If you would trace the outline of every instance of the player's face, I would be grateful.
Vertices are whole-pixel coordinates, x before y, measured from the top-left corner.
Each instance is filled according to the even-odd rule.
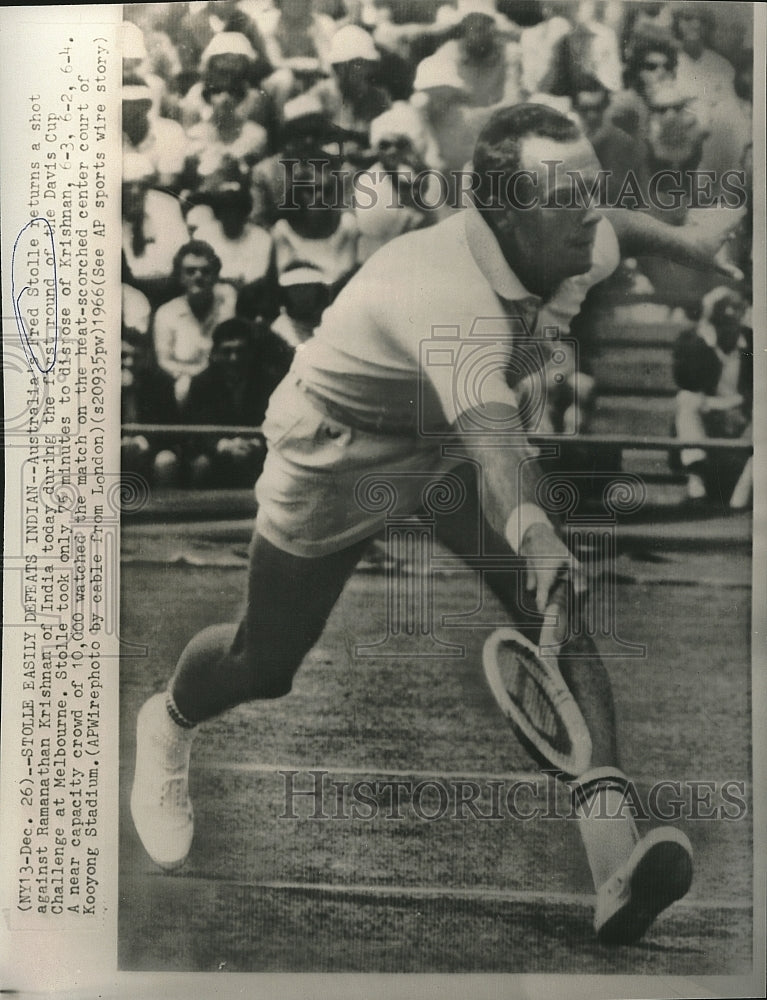
[[[587,272],[591,267],[596,228],[601,216],[599,212],[588,204],[579,184],[588,192],[595,181],[601,166],[591,145],[585,138],[563,143],[537,136],[523,141],[521,149],[521,168],[529,172],[537,183],[528,187],[526,196],[519,188],[519,204],[507,212],[502,231],[505,252],[512,266],[515,261],[524,262],[527,271],[535,267],[541,279],[540,284],[553,288],[567,277]],[[521,207],[532,203],[530,208]]]

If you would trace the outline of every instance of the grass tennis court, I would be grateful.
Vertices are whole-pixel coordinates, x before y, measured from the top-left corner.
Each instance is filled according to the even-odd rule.
[[[577,830],[563,819],[455,819],[452,801],[443,817],[427,821],[403,806],[401,819],[387,818],[392,800],[381,800],[376,817],[310,819],[308,798],[293,799],[298,819],[285,818],[285,769],[297,770],[293,788],[307,788],[307,770],[324,769],[328,781],[396,780],[480,783],[535,779],[534,766],[506,727],[482,679],[480,652],[488,627],[436,628],[440,639],[466,646],[464,656],[423,657],[416,644],[407,656],[384,659],[354,656],[355,643],[375,642],[385,633],[387,576],[374,566],[355,575],[287,699],[245,706],[207,725],[193,752],[191,790],[196,812],[196,839],[187,863],[178,873],[164,874],[145,857],[131,825],[127,805],[133,762],[135,716],[143,699],[163,685],[184,643],[203,625],[237,618],[245,584],[247,523],[125,527],[121,638],[148,646],[148,655],[123,658],[121,685],[121,856],[119,966],[125,970],[475,972],[578,972],[676,974],[732,974],[750,970],[751,932],[750,701],[748,562],[744,543],[705,550],[638,537],[618,558],[617,618],[622,639],[647,644],[646,658],[610,661],[626,767],[645,796],[652,781],[745,781],[750,812],[741,820],[704,819],[681,821],[697,855],[691,894],[665,914],[638,946],[612,950],[596,945],[591,927],[592,886]],[[464,611],[475,595],[469,574],[441,574],[434,599],[438,615]],[[500,611],[488,598],[480,619],[496,622]],[[328,815],[338,799],[324,798]]]

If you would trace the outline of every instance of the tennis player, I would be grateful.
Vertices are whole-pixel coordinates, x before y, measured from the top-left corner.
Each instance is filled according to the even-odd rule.
[[[434,227],[400,237],[375,253],[325,313],[320,330],[297,353],[292,368],[271,399],[264,427],[270,451],[256,489],[258,508],[250,561],[247,608],[241,624],[213,626],[195,636],[183,652],[166,691],[152,696],[139,713],[131,812],[140,838],[153,861],[167,870],[183,864],[193,840],[193,812],[188,792],[190,750],[198,724],[248,700],[287,696],[294,675],[317,639],[369,539],[382,528],[385,514],[360,501],[360,485],[371,472],[394,483],[398,512],[419,509],[425,476],[458,475],[468,488],[465,505],[438,520],[437,533],[453,550],[463,553],[480,524],[486,553],[517,554],[526,559],[525,579],[512,572],[489,574],[512,624],[535,636],[555,586],[565,577],[576,590],[583,587],[578,565],[534,497],[538,472],[532,451],[520,433],[520,412],[506,372],[513,367],[515,334],[554,322],[565,328],[590,288],[617,268],[621,254],[653,253],[698,266],[710,266],[721,238],[700,241],[637,212],[610,211],[610,220],[586,202],[572,204],[573,174],[589,187],[600,167],[591,145],[569,119],[540,105],[520,105],[497,112],[480,135],[474,155],[475,204]],[[603,664],[590,646],[591,657],[562,658],[562,670],[592,735],[592,769],[574,784],[574,805],[597,892],[596,932],[605,943],[637,941],[660,911],[687,892],[692,876],[691,848],[684,834],[667,827],[639,841],[630,811],[621,810],[628,781],[619,765],[611,686]],[[451,330],[453,363],[421,350],[435,330]],[[459,363],[468,355],[482,378],[462,386]],[[476,337],[477,321],[493,317],[493,338]]]

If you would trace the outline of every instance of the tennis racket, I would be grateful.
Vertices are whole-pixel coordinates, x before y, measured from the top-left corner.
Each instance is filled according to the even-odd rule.
[[[590,767],[592,747],[590,735],[582,714],[557,665],[558,645],[546,644],[545,656],[538,647],[514,628],[502,628],[493,632],[486,640],[483,651],[483,668],[490,688],[500,708],[511,724],[521,742],[539,764],[559,770],[568,778],[577,777]],[[546,613],[547,618],[564,612],[559,604],[551,604]],[[551,630],[553,626],[543,625],[542,634]]]

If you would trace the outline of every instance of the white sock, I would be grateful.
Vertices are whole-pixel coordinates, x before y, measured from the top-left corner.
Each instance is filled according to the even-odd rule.
[[[573,789],[574,809],[579,821],[579,829],[585,848],[596,890],[629,858],[639,838],[631,810],[625,805],[628,780],[621,772],[613,768],[597,768],[583,775]]]

